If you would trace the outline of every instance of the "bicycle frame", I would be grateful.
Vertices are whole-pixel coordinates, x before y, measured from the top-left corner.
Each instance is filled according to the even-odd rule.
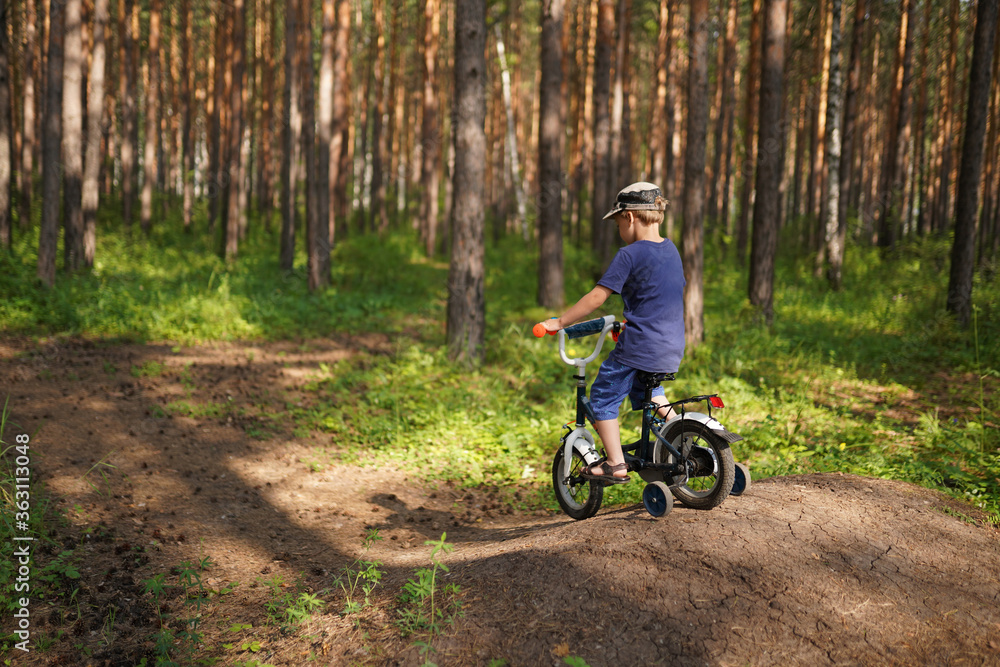
[[[678,414],[666,421],[658,417],[655,412],[664,407],[651,401],[651,387],[643,401],[642,429],[640,439],[622,448],[631,469],[638,472],[645,481],[664,481],[664,476],[669,476],[671,483],[678,474],[686,481],[687,471],[680,462],[687,458],[662,436],[675,424],[686,420],[702,424],[730,443],[742,440],[740,436],[730,432],[711,415],[711,408],[718,395],[705,395],[686,398],[667,404],[672,407],[681,406]],[[612,314],[574,325],[558,331],[560,358],[567,364],[577,368],[573,377],[576,382],[576,420],[563,426],[569,432],[561,439],[564,447],[563,476],[569,478],[573,449],[577,450],[588,466],[600,460],[594,437],[586,428],[586,421],[595,422],[595,417],[586,394],[586,365],[598,357],[608,333],[620,331],[621,326]],[[596,334],[600,335],[592,353],[585,357],[571,358],[566,353],[566,340]],[[668,451],[674,463],[653,463],[653,445],[658,441]],[[683,408],[686,404],[705,401],[709,406],[708,413],[688,412]],[[719,400],[717,407],[722,407]]]

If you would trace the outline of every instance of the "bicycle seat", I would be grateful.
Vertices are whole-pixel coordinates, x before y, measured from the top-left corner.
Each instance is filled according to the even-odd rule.
[[[641,370],[637,372],[637,379],[642,383],[644,387],[651,389],[659,385],[664,381],[672,381],[676,378],[673,373],[654,373]]]

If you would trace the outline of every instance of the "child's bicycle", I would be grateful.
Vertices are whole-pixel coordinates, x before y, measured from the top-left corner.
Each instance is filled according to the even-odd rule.
[[[642,409],[641,439],[623,447],[628,470],[637,472],[647,484],[643,492],[643,505],[651,515],[658,517],[671,512],[674,496],[685,506],[698,509],[710,509],[719,505],[730,495],[740,495],[749,487],[751,480],[748,468],[735,462],[729,444],[742,440],[740,436],[730,432],[712,416],[712,409],[725,407],[717,394],[689,397],[668,404],[679,413],[669,419],[658,417],[657,410],[665,407],[652,402],[652,392],[662,381],[675,379],[672,374],[640,372],[638,377],[645,387]],[[601,460],[591,433],[587,430],[585,420],[594,421],[594,415],[586,393],[586,365],[598,357],[608,332],[616,339],[623,326],[611,314],[604,317],[576,324],[559,331],[559,353],[564,362],[576,368],[576,419],[563,427],[569,432],[563,436],[553,461],[552,474],[556,499],[566,514],[575,519],[586,519],[596,514],[602,504],[604,485],[599,481],[584,478],[580,473]],[[565,347],[566,340],[595,335],[599,336],[593,352],[585,358],[568,358]],[[687,412],[685,406],[705,401],[708,413]],[[536,324],[534,335],[544,337],[544,328]]]

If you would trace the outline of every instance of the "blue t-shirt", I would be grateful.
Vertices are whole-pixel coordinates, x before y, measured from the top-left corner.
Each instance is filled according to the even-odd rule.
[[[610,356],[620,363],[648,372],[677,372],[683,355],[685,344],[683,293],[686,282],[678,249],[668,238],[660,242],[640,240],[622,248],[618,251],[605,274],[597,283],[621,295],[624,303],[624,318],[628,323]]]

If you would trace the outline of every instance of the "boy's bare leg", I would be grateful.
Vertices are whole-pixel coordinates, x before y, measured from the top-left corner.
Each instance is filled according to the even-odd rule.
[[[600,420],[594,422],[595,427],[603,443],[608,456],[608,464],[613,465],[624,463],[624,456],[621,445],[619,425],[617,419],[611,419],[609,420]],[[590,470],[590,474],[607,474],[608,470],[602,466],[595,466],[603,469],[596,472],[593,466]],[[619,477],[623,478],[627,476],[627,472],[624,468],[613,473],[615,477]]]

